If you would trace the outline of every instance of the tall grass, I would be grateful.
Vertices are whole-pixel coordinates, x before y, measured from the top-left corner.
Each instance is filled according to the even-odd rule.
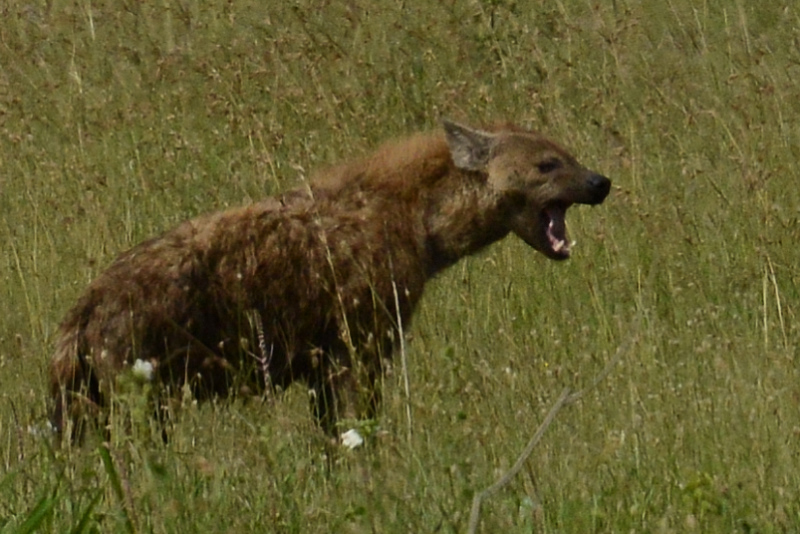
[[[76,1],[6,2],[0,32],[0,300],[0,532],[465,532],[473,496],[508,470],[563,388],[587,386],[627,337],[637,315],[643,319],[636,341],[609,378],[579,403],[562,410],[519,477],[482,507],[482,532],[796,532],[800,527],[798,332],[800,197],[795,167],[800,155],[800,103],[796,80],[800,66],[800,16],[793,4],[774,0],[757,3],[527,1],[369,2]],[[308,414],[306,392],[292,387],[275,406],[247,400],[196,405],[184,398],[172,440],[165,446],[136,414],[106,447],[53,448],[44,429],[47,367],[55,326],[88,282],[121,251],[195,214],[244,203],[299,184],[313,169],[364,153],[386,138],[436,127],[440,116],[479,122],[510,118],[546,132],[613,179],[616,187],[604,206],[570,210],[570,232],[578,242],[572,261],[556,265],[512,238],[456,266],[431,285],[408,336],[412,434],[406,432],[406,399],[398,372],[388,378],[380,428],[362,450],[332,452]]]

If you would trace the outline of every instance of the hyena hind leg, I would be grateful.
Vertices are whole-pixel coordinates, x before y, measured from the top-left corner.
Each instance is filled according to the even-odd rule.
[[[59,387],[53,398],[53,405],[51,413],[50,422],[59,439],[78,444],[83,442],[87,434],[98,433],[105,435],[107,431],[107,415],[102,397],[98,391],[92,391],[91,382],[88,387],[84,386],[78,392],[64,387]]]

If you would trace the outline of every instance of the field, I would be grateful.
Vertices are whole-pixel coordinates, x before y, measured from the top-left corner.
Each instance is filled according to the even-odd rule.
[[[576,403],[564,406],[511,483],[482,503],[478,532],[495,532],[800,532],[800,326],[800,266],[800,173],[800,10],[788,1],[745,2],[532,0],[286,2],[167,0],[161,2],[30,0],[0,5],[0,493],[0,532],[467,532],[473,498],[509,470],[564,389],[584,389],[619,356],[610,374]],[[119,253],[189,217],[249,202],[300,184],[315,169],[364,154],[384,140],[437,127],[442,116],[475,124],[509,118],[547,133],[615,182],[603,206],[573,208],[567,218],[577,245],[569,262],[553,263],[512,237],[453,267],[430,285],[406,342],[408,395],[399,365],[387,379],[382,417],[365,425],[366,445],[353,451],[331,449],[309,414],[304,388],[292,387],[273,404],[260,398],[201,404],[183,397],[172,439],[165,445],[145,414],[141,391],[132,385],[123,397],[111,443],[56,447],[46,429],[46,371],[57,323],[88,283]]]

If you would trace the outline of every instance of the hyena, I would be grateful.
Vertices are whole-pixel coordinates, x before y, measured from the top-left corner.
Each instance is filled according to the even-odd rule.
[[[305,186],[251,205],[194,218],[123,253],[88,287],[60,325],[51,366],[52,422],[58,430],[81,427],[84,418],[95,419],[107,406],[118,375],[143,362],[153,368],[153,378],[166,392],[189,386],[196,397],[223,396],[243,388],[262,392],[300,380],[309,386],[314,414],[323,428],[333,436],[337,435],[337,420],[373,416],[378,403],[380,375],[399,340],[399,325],[407,328],[427,281],[449,266],[512,233],[549,258],[563,261],[571,255],[564,215],[572,204],[600,204],[610,192],[610,179],[581,165],[568,151],[538,133],[509,124],[479,130],[444,120],[442,131],[383,145],[372,156],[328,170]]]

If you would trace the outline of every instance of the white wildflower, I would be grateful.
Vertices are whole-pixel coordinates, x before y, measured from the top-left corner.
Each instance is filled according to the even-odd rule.
[[[148,382],[152,381],[154,372],[154,367],[152,363],[148,361],[137,359],[134,363],[132,370],[133,376],[140,380]]]
[[[36,437],[52,435],[58,432],[55,427],[49,420],[41,424],[31,425],[27,425],[27,431],[29,435]]]
[[[354,449],[362,445],[364,440],[357,430],[351,429],[341,435],[342,444],[349,449]]]

